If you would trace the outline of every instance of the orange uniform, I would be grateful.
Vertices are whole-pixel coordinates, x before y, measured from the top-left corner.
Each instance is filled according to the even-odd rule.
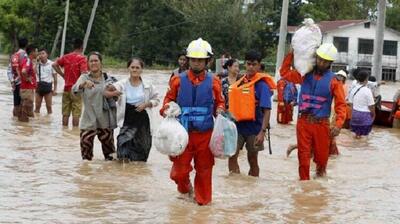
[[[306,114],[304,115],[300,115],[298,120],[297,127],[298,156],[299,162],[299,172],[300,180],[309,180],[310,154],[312,147],[314,150],[314,161],[317,165],[317,172],[325,172],[329,155],[329,147],[331,143],[330,128],[329,119],[322,119],[316,120]],[[336,119],[334,126],[341,128],[346,118],[346,106],[344,90],[341,82],[334,78],[330,81],[330,92],[334,99],[334,108],[336,115]],[[284,60],[280,72],[281,76],[288,81],[295,83],[302,84],[306,76],[302,77],[299,72],[298,72],[291,67],[293,59],[293,54],[289,53]],[[320,80],[322,76],[313,74],[313,80]]]
[[[170,177],[177,184],[177,188],[180,193],[188,193],[191,189],[189,174],[192,170],[191,162],[194,158],[194,167],[196,171],[196,175],[194,181],[194,187],[195,199],[198,204],[203,205],[208,204],[212,199],[212,168],[214,164],[214,157],[210,150],[209,146],[212,130],[203,132],[197,131],[189,131],[189,143],[182,155],[175,157],[169,157],[174,162],[171,170]],[[181,81],[180,76],[174,76],[171,80],[169,89],[164,99],[163,106],[159,113],[163,115],[167,103],[174,101],[176,102],[180,87]],[[220,108],[224,109],[225,105],[225,101],[222,94],[222,87],[219,79],[213,76],[212,87],[214,102],[214,109]],[[187,77],[194,86],[200,85],[205,79],[205,72],[197,76],[195,76],[191,69],[186,72],[188,73]]]
[[[284,92],[286,84],[286,82],[284,79],[280,79],[277,83],[277,99],[278,103],[277,110],[277,122],[283,124],[287,124],[293,121],[293,105],[284,102]]]

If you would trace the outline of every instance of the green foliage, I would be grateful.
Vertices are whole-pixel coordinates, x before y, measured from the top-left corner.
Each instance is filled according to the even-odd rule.
[[[315,21],[330,20],[358,19],[366,19],[371,18],[376,10],[376,0],[308,0],[308,3],[303,5],[301,9],[302,14],[306,17],[312,17]]]
[[[245,9],[243,0],[155,0],[137,1],[108,0],[99,2],[86,52],[94,50],[99,51],[108,56],[106,65],[113,66],[121,66],[129,57],[136,56],[143,58],[146,64],[150,66],[154,65],[171,66],[175,65],[177,54],[185,49],[191,40],[201,37],[210,42],[217,58],[223,53],[229,52],[233,57],[242,59],[245,52],[249,49],[259,50],[265,58],[266,62],[274,63],[276,56],[277,34],[279,30],[282,0],[256,0]],[[0,31],[2,38],[1,48],[9,52],[14,49],[18,37],[25,36],[33,43],[40,47],[45,47],[50,51],[59,26],[63,25],[66,0],[0,0]],[[288,25],[300,25],[305,17],[313,17],[316,21],[327,20],[356,19],[376,19],[376,0],[289,0],[289,10]],[[65,52],[71,51],[74,38],[84,38],[94,0],[71,1],[70,6]],[[386,23],[388,27],[400,31],[400,0],[390,0],[391,5],[387,9]],[[60,47],[61,39],[57,46],[57,51]]]

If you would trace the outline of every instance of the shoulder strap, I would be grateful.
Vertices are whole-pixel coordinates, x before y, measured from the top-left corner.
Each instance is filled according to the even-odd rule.
[[[41,80],[41,65],[39,61],[39,70],[38,68],[39,72],[38,70],[39,76],[39,83]]]
[[[107,73],[104,72],[103,75],[105,81],[106,79],[107,81],[108,77]]]
[[[359,92],[361,88],[365,87],[365,85],[363,85],[357,89],[353,96],[353,101],[354,99],[354,98],[358,92]]]

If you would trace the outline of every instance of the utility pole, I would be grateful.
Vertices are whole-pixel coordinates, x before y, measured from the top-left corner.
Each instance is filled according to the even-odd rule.
[[[372,74],[376,77],[377,81],[381,81],[382,79],[382,57],[383,53],[384,33],[385,24],[386,4],[386,0],[379,0],[378,7],[378,17],[376,26],[377,26],[376,30],[374,43],[373,60]]]
[[[92,9],[91,15],[89,21],[85,35],[84,39],[83,50],[83,54],[84,54],[90,34],[92,25],[94,20],[95,15],[99,0],[95,0],[94,5]]]
[[[62,26],[58,26],[58,31],[57,31],[55,39],[53,43],[51,52],[50,57],[51,58],[53,59],[55,54],[56,47],[60,37],[62,29]]]
[[[63,56],[64,55],[65,45],[66,33],[67,29],[67,25],[69,9],[69,0],[66,1],[65,16],[64,25],[62,37],[62,42],[61,47],[60,56]]]
[[[277,82],[280,78],[279,70],[282,63],[285,51],[285,46],[287,33],[287,29],[288,11],[289,1],[287,0],[283,0],[282,3],[282,9],[280,23],[280,27],[279,40],[277,52],[276,68],[275,73],[275,79]]]

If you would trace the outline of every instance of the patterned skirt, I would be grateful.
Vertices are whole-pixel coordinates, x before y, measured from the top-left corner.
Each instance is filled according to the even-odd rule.
[[[365,112],[354,110],[352,112],[352,117],[350,123],[352,133],[353,131],[356,135],[361,136],[363,135],[366,136],[371,132],[372,128],[373,120],[370,112]]]

